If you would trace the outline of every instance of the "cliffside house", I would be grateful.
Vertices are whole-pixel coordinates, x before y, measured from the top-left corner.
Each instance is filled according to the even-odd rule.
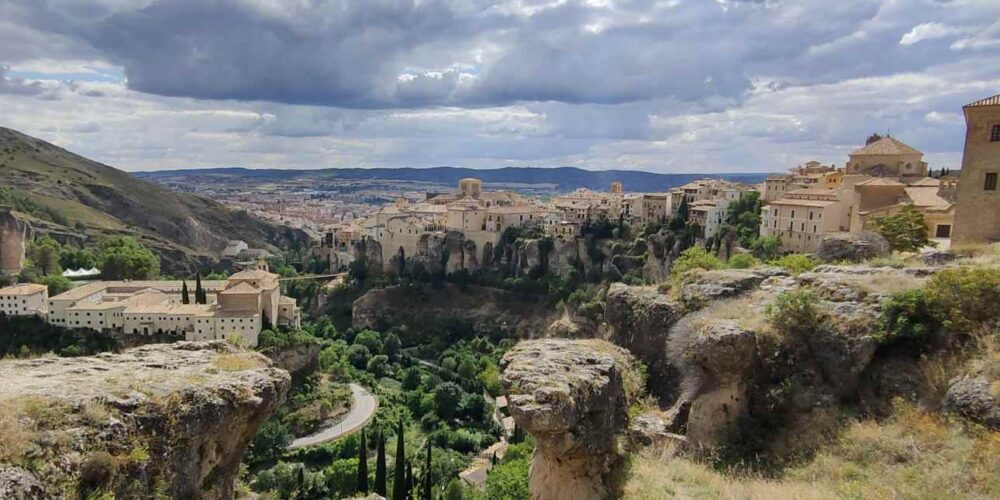
[[[971,103],[963,107],[967,128],[962,165],[956,190],[956,205],[955,209],[953,243],[959,245],[980,244],[1000,241],[1000,189],[998,179],[1000,175],[1000,94]]]

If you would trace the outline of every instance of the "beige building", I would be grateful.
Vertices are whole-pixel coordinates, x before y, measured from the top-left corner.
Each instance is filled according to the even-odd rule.
[[[247,345],[256,347],[259,333],[267,323],[296,328],[301,326],[300,312],[293,299],[280,295],[278,276],[263,269],[249,269],[234,274],[224,281],[206,281],[202,283],[208,299],[207,304],[182,304],[182,281],[136,281],[92,282],[48,299],[49,312],[48,321],[55,325],[70,328],[88,328],[142,335],[165,334],[182,337],[188,340],[240,340]]]
[[[890,136],[882,137],[874,133],[866,142],[865,146],[851,153],[846,168],[846,175],[861,175],[881,177],[925,177],[928,173],[928,164],[922,160],[923,153]]]
[[[1000,241],[1000,188],[997,183],[1000,172],[1000,94],[974,102],[963,107],[967,128],[962,167],[956,192],[956,202],[953,243],[957,245],[979,244]]]
[[[782,198],[771,202],[762,208],[760,236],[777,236],[781,238],[783,250],[808,254],[817,251],[824,234],[846,230],[841,212],[841,205],[836,191],[824,189],[806,189],[795,190]]]
[[[0,314],[11,317],[18,316],[39,316],[44,318],[48,312],[48,292],[47,286],[38,284],[18,284],[0,289]]]

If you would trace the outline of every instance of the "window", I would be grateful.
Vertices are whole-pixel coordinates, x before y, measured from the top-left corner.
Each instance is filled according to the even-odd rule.
[[[989,191],[997,191],[997,180],[998,174],[995,172],[988,172],[985,177],[984,190]]]
[[[990,140],[992,142],[1000,142],[1000,124],[996,124],[992,126]]]
[[[936,226],[936,230],[935,237],[938,238],[950,238],[950,233],[951,225],[945,224],[940,224]]]

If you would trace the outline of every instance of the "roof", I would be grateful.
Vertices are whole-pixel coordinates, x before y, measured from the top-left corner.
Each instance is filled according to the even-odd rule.
[[[47,290],[47,286],[39,284],[28,283],[24,284],[19,284],[0,289],[0,295],[33,295]]]
[[[801,188],[786,192],[787,195],[809,195],[832,196],[836,196],[837,193],[838,192],[832,189],[822,188]]]
[[[851,156],[858,155],[885,155],[908,154],[915,154],[922,155],[923,153],[911,147],[892,137],[884,137],[855,151],[850,154]]]
[[[265,271],[254,269],[247,269],[231,275],[229,279],[265,279],[273,277],[276,277],[276,275],[272,273]]]
[[[913,202],[915,206],[923,208],[946,210],[952,206],[952,203],[938,195],[938,188],[933,186],[915,186],[903,188],[907,195]]]
[[[219,292],[219,294],[228,295],[255,295],[260,293],[260,290],[247,283],[243,282],[231,288]]]
[[[993,96],[982,99],[966,105],[965,107],[992,106],[1000,105],[1000,94],[998,94]]]
[[[929,187],[931,186],[936,187],[940,186],[940,180],[935,178],[927,177],[923,177],[909,184],[911,186],[918,186]]]
[[[877,177],[856,183],[855,186],[904,186],[906,185],[896,180],[887,178]]]

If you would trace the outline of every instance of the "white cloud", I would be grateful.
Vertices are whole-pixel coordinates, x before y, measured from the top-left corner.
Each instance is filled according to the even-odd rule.
[[[899,41],[899,45],[912,45],[925,40],[930,40],[945,37],[959,33],[959,29],[936,22],[930,22],[915,26],[907,33],[902,36]]]

